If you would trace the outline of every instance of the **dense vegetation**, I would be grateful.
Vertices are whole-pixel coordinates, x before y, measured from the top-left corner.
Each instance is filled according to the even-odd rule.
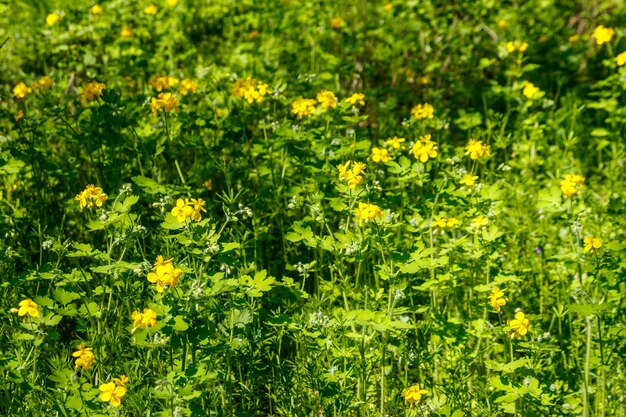
[[[622,1],[345,1],[273,0],[36,1],[0,1],[0,415],[5,416],[528,416],[625,416],[626,211],[625,164],[626,10]]]

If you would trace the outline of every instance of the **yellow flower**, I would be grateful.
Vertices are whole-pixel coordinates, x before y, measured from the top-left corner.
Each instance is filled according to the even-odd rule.
[[[155,76],[150,79],[149,83],[158,93],[166,89],[173,87],[179,83],[178,79],[174,77],[164,76]]]
[[[176,206],[172,209],[171,214],[176,217],[178,221],[182,223],[188,218],[193,217],[194,210],[187,199],[183,199],[179,198],[176,202]]]
[[[38,80],[33,83],[33,88],[37,89],[41,89],[44,90],[49,88],[53,86],[54,82],[51,78],[47,76],[43,76]]]
[[[390,157],[387,149],[375,147],[373,147],[371,151],[371,157],[374,162],[388,162],[390,159]]]
[[[178,101],[172,93],[167,92],[165,93],[159,93],[158,98],[152,98],[150,106],[152,112],[155,116],[159,109],[162,109],[166,112],[170,112],[173,110],[177,112],[179,111],[178,106]]]
[[[615,58],[617,66],[622,66],[626,65],[626,51],[621,53]]]
[[[330,20],[330,24],[331,28],[336,29],[338,29],[344,25],[345,23],[344,19],[340,17],[335,17]]]
[[[500,312],[501,308],[505,305],[507,300],[504,297],[504,290],[500,289],[497,285],[492,288],[491,294],[488,295],[490,305],[498,312]]]
[[[291,112],[299,118],[300,118],[312,115],[315,111],[316,100],[310,99],[301,98],[292,102],[291,105],[292,109]]]
[[[181,95],[185,96],[190,93],[196,93],[198,89],[198,84],[196,81],[188,79],[183,79],[180,84],[180,91]]]
[[[103,203],[109,198],[103,191],[101,187],[96,187],[92,184],[88,184],[85,189],[75,197],[75,200],[79,202],[79,207],[81,210],[86,207],[91,209],[94,205],[97,207],[102,207]]]
[[[127,389],[123,386],[118,386],[113,382],[102,384],[99,387],[100,393],[99,397],[101,401],[110,402],[111,406],[116,408],[120,406],[122,398],[123,398],[127,391]]]
[[[564,179],[560,181],[560,188],[565,197],[569,198],[579,193],[582,186],[585,180],[585,178],[579,175],[573,174],[567,174]]]
[[[18,122],[24,117],[24,113],[21,109],[17,111],[14,116],[16,122]]]
[[[106,85],[104,83],[92,82],[84,87],[81,95],[81,99],[84,106],[89,102],[100,98],[102,94],[102,90],[106,89]]]
[[[504,29],[508,26],[508,22],[506,20],[502,19],[500,19],[499,21],[498,19],[497,25],[500,29]]]
[[[422,119],[433,119],[434,115],[434,107],[428,103],[424,103],[422,104],[418,104],[411,109],[411,113],[414,118],[419,120]]]
[[[201,211],[202,212],[206,212],[205,205],[205,201],[201,198],[196,199],[192,198],[191,200],[191,204],[193,209],[193,212],[192,217],[194,221],[200,221],[202,217]]]
[[[470,187],[474,186],[475,182],[479,177],[478,176],[474,176],[470,174],[465,174],[459,182],[461,184]]]
[[[450,229],[451,229],[460,225],[461,224],[460,220],[459,220],[455,218],[448,218],[447,221],[446,227]]]
[[[157,316],[156,312],[148,308],[145,308],[142,314],[138,311],[134,311],[131,316],[133,323],[133,332],[139,328],[154,327],[158,324],[156,320]]]
[[[103,13],[103,9],[100,5],[96,4],[97,5],[93,5],[90,10],[92,14],[97,15],[99,15]]]
[[[95,359],[93,352],[91,347],[87,347],[81,344],[77,351],[73,352],[72,356],[76,358],[75,364],[76,368],[80,368],[87,369],[91,368]]]
[[[526,51],[529,45],[525,42],[520,41],[516,40],[517,41],[511,41],[507,42],[505,46],[507,51],[510,53],[512,53],[516,51],[520,53],[522,53]]]
[[[316,97],[317,101],[323,109],[334,108],[337,106],[337,99],[335,95],[331,91],[323,90],[318,93]]]
[[[597,45],[602,45],[602,44],[610,42],[615,33],[612,28],[607,28],[600,24],[593,32],[592,37],[595,41]]]
[[[20,309],[13,308],[9,311],[13,312],[17,312],[19,317],[27,315],[31,317],[35,318],[39,317],[39,305],[29,298],[26,298],[18,304]]]
[[[159,255],[152,270],[147,276],[148,281],[156,284],[156,290],[160,293],[164,292],[166,287],[176,287],[180,278],[183,274],[182,270],[174,267],[171,259],[166,261],[164,261],[162,256]]]
[[[116,384],[115,385],[119,386],[126,387],[126,383],[130,382],[128,377],[124,375],[120,375],[120,377],[118,378],[112,378],[112,382]]]
[[[157,14],[158,10],[158,9],[154,4],[150,4],[149,6],[144,9],[144,12],[149,15],[154,16]]]
[[[60,15],[54,12],[49,14],[46,17],[46,24],[49,26],[51,26],[60,21],[61,18]]]
[[[526,98],[531,99],[535,97],[540,91],[540,89],[538,88],[532,83],[525,81],[522,85],[523,88],[522,93]]]
[[[167,2],[166,2],[169,7],[174,7],[178,4],[178,0],[167,0]]]
[[[398,150],[402,147],[402,143],[406,141],[405,140],[404,138],[399,138],[395,136],[394,137],[386,141],[385,143],[391,146],[393,149]]]
[[[458,219],[454,218],[445,218],[438,216],[436,216],[433,220],[433,225],[432,223],[431,227],[438,227],[442,229],[446,228],[451,229],[460,225],[461,222]]]
[[[27,95],[31,93],[32,89],[25,84],[26,83],[21,82],[14,86],[13,91],[13,93],[17,99],[22,99]]]
[[[353,106],[360,105],[362,105],[361,106],[365,104],[364,99],[365,99],[365,95],[361,93],[354,93],[343,101]]]
[[[359,202],[358,207],[354,209],[354,213],[355,217],[359,220],[359,225],[362,225],[363,221],[367,222],[376,218],[380,217],[383,213],[379,206],[372,204],[365,203]]]
[[[132,37],[133,36],[133,32],[131,28],[128,26],[124,26],[121,31],[120,34],[121,37],[127,39]]]
[[[366,164],[359,162],[348,161],[344,164],[341,164],[337,166],[339,173],[340,180],[347,180],[349,189],[354,189],[358,185],[360,185],[363,181],[364,170],[366,169]],[[352,167],[350,168],[351,163]]]
[[[433,159],[438,155],[436,143],[430,140],[432,135],[428,134],[423,136],[412,146],[411,151],[416,159],[423,163],[427,162],[429,159]]]
[[[485,144],[481,141],[471,138],[470,138],[468,143],[465,148],[466,152],[465,154],[470,156],[471,159],[474,160],[484,156],[490,156],[490,146]]]
[[[592,237],[585,237],[584,240],[584,253],[588,253],[591,251],[595,252],[600,248],[603,246],[603,242],[601,239]]]
[[[489,222],[488,218],[487,218],[483,216],[476,216],[471,222],[471,227],[477,229],[486,226]]]
[[[568,39],[570,43],[574,44],[578,43],[579,39],[580,39],[580,35],[576,34],[572,35],[571,35]]]
[[[438,216],[433,220],[433,224],[432,227],[436,227],[445,228],[446,226],[446,219]]]
[[[428,391],[424,389],[420,389],[419,384],[416,384],[402,391],[402,396],[404,399],[406,404],[411,404],[416,403],[420,401],[423,395],[428,393]]]
[[[509,321],[508,324],[512,331],[508,334],[511,338],[524,336],[527,333],[530,326],[530,321],[521,310],[515,313],[515,319]]]
[[[234,85],[232,96],[242,98],[250,104],[254,102],[261,103],[269,92],[269,88],[267,84],[259,81],[253,78],[248,77],[247,79],[238,79]]]
[[[394,6],[392,2],[387,2],[383,7],[384,10],[389,12],[393,10]]]

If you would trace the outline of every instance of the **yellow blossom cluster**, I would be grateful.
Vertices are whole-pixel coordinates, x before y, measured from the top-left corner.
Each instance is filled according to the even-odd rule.
[[[508,320],[508,324],[511,329],[509,333],[509,338],[518,338],[526,335],[530,326],[530,321],[522,311],[515,312],[515,318],[512,320]]]
[[[79,202],[79,206],[81,210],[86,207],[91,209],[94,205],[97,207],[102,207],[103,203],[107,200],[108,196],[103,191],[101,187],[97,187],[91,184],[88,184],[85,189],[75,197],[75,200]]]
[[[20,82],[14,86],[12,91],[15,97],[19,99],[22,99],[32,92],[32,89],[39,90],[44,90],[49,88],[53,86],[54,82],[51,78],[47,76],[43,76],[32,84],[32,88],[27,86],[24,82]]]
[[[249,77],[245,79],[239,78],[234,85],[232,96],[242,98],[250,104],[254,102],[261,103],[269,92],[269,86],[265,83],[259,81]]]
[[[195,80],[187,79],[183,79],[180,84],[179,90],[180,90],[181,95],[185,96],[190,93],[196,93],[198,89],[198,84]]]
[[[26,298],[18,304],[20,308],[12,308],[10,311],[18,314],[20,317],[28,315],[29,316],[35,318],[39,317],[39,305],[35,303],[32,299]]]
[[[411,109],[411,114],[414,118],[419,120],[424,119],[433,119],[434,115],[434,108],[431,104],[427,103],[418,104]]]
[[[33,88],[37,90],[44,90],[50,88],[54,85],[54,81],[50,77],[46,76],[43,76],[38,80],[33,83]]]
[[[120,34],[120,36],[123,38],[127,39],[132,37],[133,35],[133,30],[129,26],[125,26],[121,29]]]
[[[47,15],[45,20],[47,25],[50,26],[54,25],[55,24],[61,20],[61,16],[58,13],[54,12]]]
[[[95,357],[92,351],[92,348],[81,344],[77,349],[77,351],[73,352],[72,356],[76,358],[75,363],[76,368],[82,368],[86,370],[91,368],[95,359]]]
[[[113,378],[111,382],[102,384],[99,387],[100,394],[99,395],[99,399],[105,402],[109,402],[112,407],[116,408],[120,406],[123,397],[126,395],[127,391],[126,383],[128,382],[128,378],[124,375],[121,375],[120,378]]]
[[[602,45],[611,41],[615,33],[614,29],[606,27],[602,25],[598,25],[600,26],[596,27],[592,35],[592,37],[595,41],[597,45]]]
[[[25,98],[24,97],[32,92],[32,89],[25,84],[24,82],[21,82],[14,86],[14,87],[12,91],[16,98],[21,99]]]
[[[400,150],[402,147],[402,143],[406,141],[405,140],[404,138],[399,138],[395,136],[392,138],[387,140],[385,143],[390,146],[394,149],[396,150]]]
[[[144,11],[145,13],[149,15],[154,16],[158,13],[158,9],[156,5],[152,4],[151,4],[145,8]]]
[[[299,118],[306,117],[311,115],[315,112],[316,106],[316,101],[313,99],[300,98],[295,100],[291,103],[291,108],[292,106],[291,112]]]
[[[460,184],[465,186],[470,187],[474,186],[476,181],[479,177],[471,174],[465,174],[461,179],[459,182]]]
[[[533,83],[526,81],[522,83],[522,93],[525,97],[529,99],[533,99],[539,92],[540,94],[540,89],[533,84]]]
[[[344,164],[339,164],[337,168],[339,172],[339,176],[340,180],[344,180],[348,182],[348,188],[353,189],[358,185],[360,185],[363,181],[363,177],[366,166],[364,163],[358,162],[348,161]]]
[[[390,160],[390,156],[388,150],[384,148],[373,147],[371,151],[371,159],[375,162],[377,163],[382,162],[387,162]]]
[[[98,4],[96,4],[92,6],[90,10],[93,15],[99,15],[103,13],[103,7]]]
[[[149,82],[150,86],[158,92],[171,88],[179,84],[179,80],[177,78],[168,76],[156,76],[151,78]]]
[[[359,105],[362,106],[365,104],[365,95],[362,93],[355,93],[351,95],[351,96],[344,99],[344,102],[350,105],[355,106]]]
[[[402,393],[402,397],[404,398],[406,405],[410,405],[414,403],[418,403],[421,399],[423,395],[428,393],[428,391],[424,389],[420,389],[419,383],[403,390]]]
[[[626,65],[626,51],[617,55],[615,59],[616,63],[618,66],[622,66]]]
[[[106,89],[106,85],[104,83],[92,82],[86,85],[83,89],[81,95],[81,99],[84,106],[89,102],[100,98],[104,89]]]
[[[339,29],[340,28],[345,24],[345,20],[343,18],[336,16],[338,17],[335,17],[330,20],[330,24],[331,28],[335,29]]]
[[[166,287],[176,287],[183,274],[182,270],[174,267],[172,258],[167,260],[161,255],[158,255],[155,262],[154,266],[151,271],[147,276],[148,281],[156,284],[156,290],[160,293],[164,292]]]
[[[358,207],[354,209],[354,213],[355,217],[359,220],[359,226],[364,222],[368,222],[381,216],[383,213],[380,207],[376,205],[367,203],[359,202]]]
[[[489,224],[489,219],[483,216],[478,216],[474,218],[473,218],[471,222],[471,226],[472,228],[477,229],[484,227]]]
[[[504,289],[500,289],[498,286],[494,286],[491,292],[488,296],[489,300],[489,304],[499,313],[504,305],[506,305],[507,300],[504,297]]]
[[[326,90],[321,90],[323,91],[318,92],[316,96],[317,101],[323,109],[335,108],[337,105],[337,99],[334,93],[330,91]]]
[[[206,209],[204,207],[206,203],[202,198],[194,199],[186,199],[188,198],[183,199],[179,198],[176,202],[176,206],[171,210],[171,214],[176,217],[179,222],[183,223],[186,219],[191,218],[195,221],[200,221],[202,218],[202,212],[206,212]]]
[[[585,180],[585,178],[579,175],[573,174],[567,174],[564,179],[560,181],[560,187],[561,191],[565,197],[569,198],[579,193],[582,186]]]
[[[511,41],[507,42],[505,46],[507,51],[507,52],[511,53],[516,52],[522,53],[526,51],[528,47],[528,43],[521,41],[517,40],[515,41]]]
[[[484,156],[490,156],[490,146],[482,142],[482,141],[470,138],[468,143],[465,148],[466,152],[465,154],[470,156],[470,159],[475,160]]]
[[[178,100],[172,93],[167,92],[163,93],[159,93],[158,97],[152,97],[150,105],[153,115],[157,114],[158,110],[162,109],[166,112],[176,111],[177,112],[179,111],[178,106]]]
[[[144,308],[143,312],[135,311],[130,315],[133,321],[133,327],[132,332],[134,332],[138,329],[149,327],[156,327],[157,323],[157,316],[156,312],[149,308]]]
[[[438,216],[436,216],[433,221],[432,226],[433,227],[437,227],[443,229],[451,229],[456,227],[460,225],[461,224],[460,220],[457,219],[452,217],[450,218],[446,218]]]
[[[597,249],[601,248],[603,246],[603,242],[601,239],[593,237],[585,237],[584,240],[584,253],[595,252],[597,252]]]
[[[430,159],[436,158],[438,154],[437,149],[437,144],[431,140],[431,134],[426,134],[428,135],[421,136],[417,142],[412,146],[411,151],[416,159],[423,163],[427,162]]]

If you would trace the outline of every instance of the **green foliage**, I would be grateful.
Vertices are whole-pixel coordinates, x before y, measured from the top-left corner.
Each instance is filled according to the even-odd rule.
[[[24,1],[0,3],[0,415],[13,416],[448,416],[624,416],[626,304],[625,86],[626,82],[625,10],[621,2],[369,1],[179,1]]]

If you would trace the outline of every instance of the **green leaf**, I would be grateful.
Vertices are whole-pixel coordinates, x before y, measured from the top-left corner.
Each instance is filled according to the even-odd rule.
[[[54,299],[64,306],[75,300],[79,299],[81,296],[78,294],[73,292],[67,291],[62,288],[56,288],[52,293]]]
[[[505,364],[500,363],[496,361],[488,360],[485,361],[485,364],[488,369],[496,370],[494,371],[505,373],[503,374],[511,373],[520,368],[525,366],[528,362],[526,358],[522,358],[515,361]]]
[[[161,223],[161,227],[168,230],[177,230],[181,229],[185,227],[185,222],[179,222],[176,217],[175,217],[170,213],[168,212],[165,217],[164,222]]]
[[[241,244],[237,242],[230,242],[226,243],[223,243],[222,246],[222,252],[228,252],[232,250],[237,249],[241,247]]]
[[[179,316],[174,317],[174,321],[175,321],[174,325],[172,327],[173,330],[182,332],[188,330],[189,326],[185,321],[183,317],[179,315]]]
[[[149,194],[167,194],[167,188],[154,180],[146,177],[140,176],[136,176],[132,178],[133,182],[143,189],[143,191]]]

